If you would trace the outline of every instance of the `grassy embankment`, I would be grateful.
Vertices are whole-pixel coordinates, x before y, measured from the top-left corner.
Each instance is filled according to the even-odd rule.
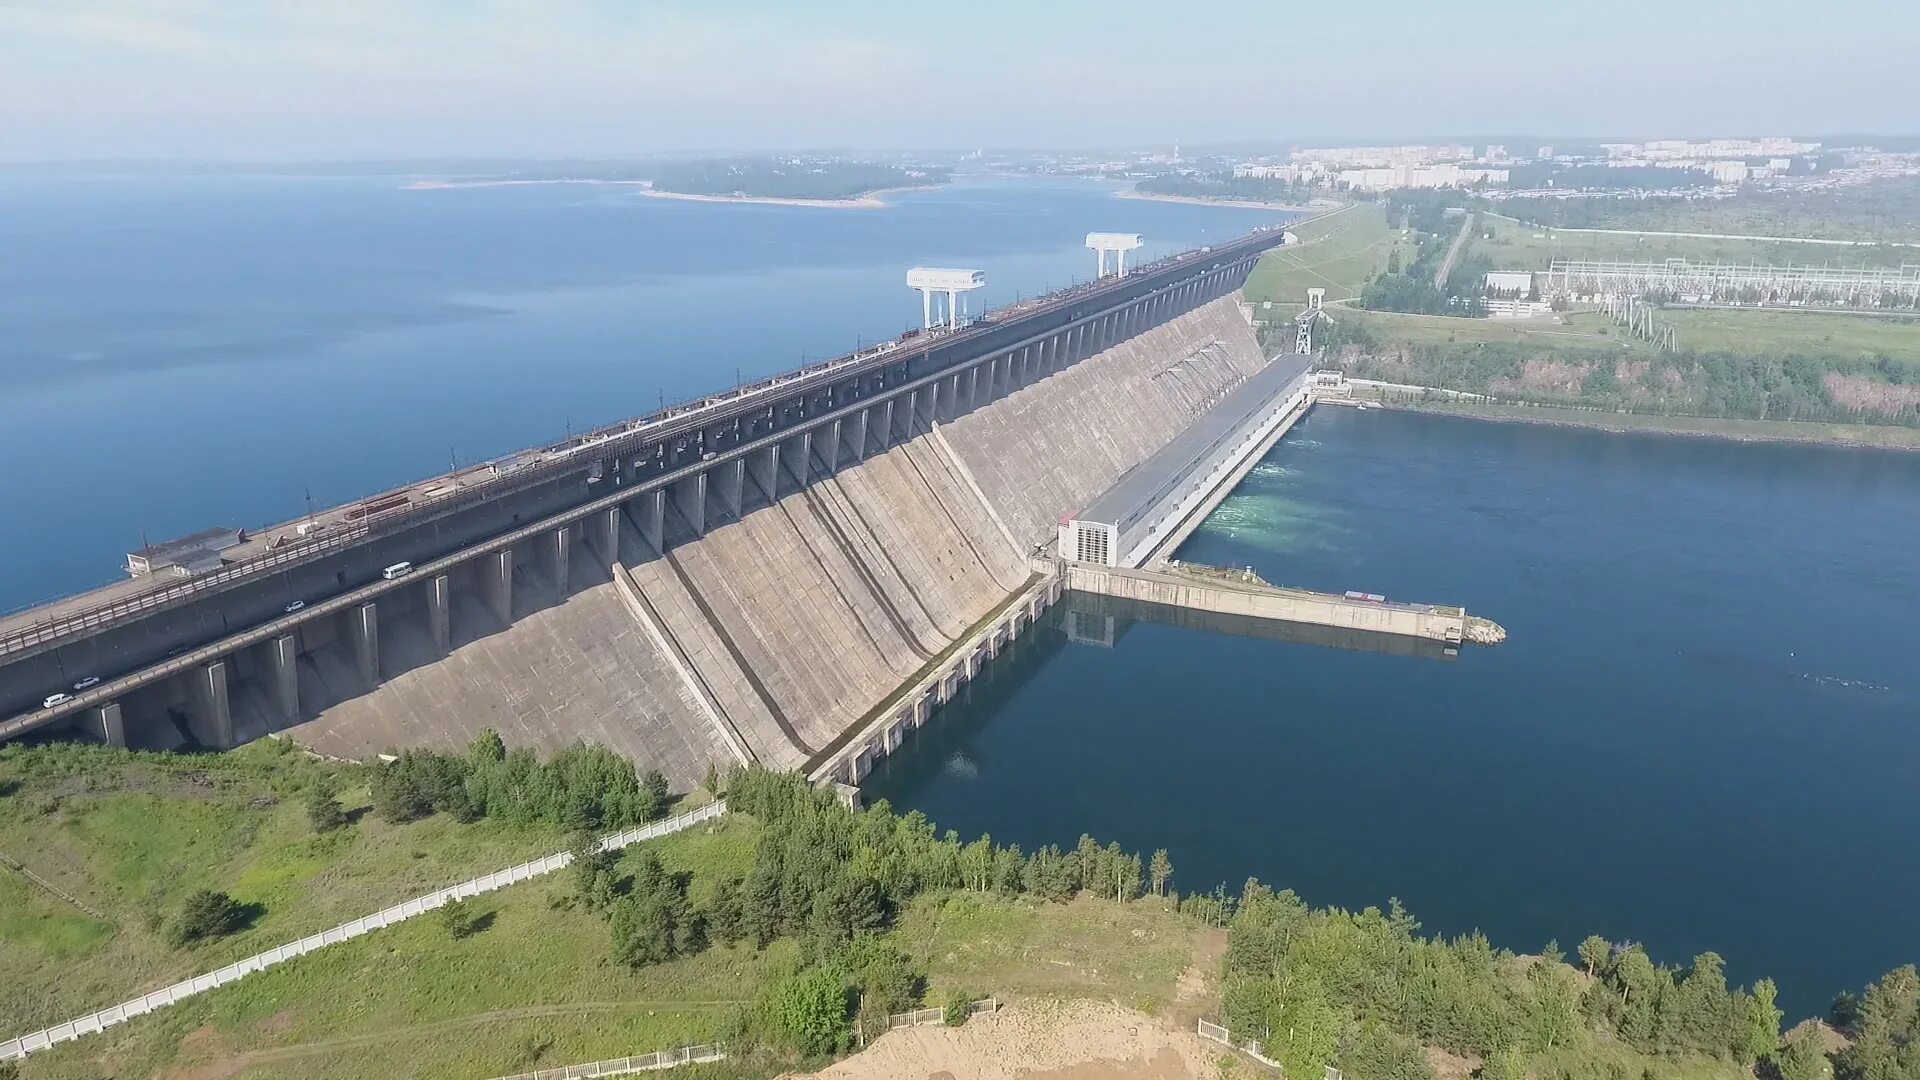
[[[1398,247],[1404,261],[1413,258],[1412,238],[1388,227],[1384,210],[1379,203],[1356,203],[1346,209],[1289,227],[1303,243],[1271,252],[1255,266],[1244,289],[1245,295],[1257,304],[1272,303],[1257,313],[1261,319],[1275,321],[1290,318],[1304,306],[1307,288],[1324,287],[1328,304],[1356,299],[1367,279],[1386,268],[1391,253]]]
[[[715,942],[677,959],[632,969],[611,957],[607,919],[578,904],[572,875],[559,874],[478,898],[479,930],[459,939],[433,915],[336,946],[25,1061],[27,1078],[138,1076],[244,1078],[481,1077],[719,1039],[731,1041],[765,990],[809,963],[800,942],[780,937],[763,949]],[[1220,1016],[1224,931],[1207,928],[1160,896],[1118,903],[1084,894],[1064,902],[949,888],[924,891],[903,901],[883,935],[926,975],[925,1001],[940,1002],[951,992],[1099,999],[1138,1009],[1184,1030],[1196,1015]],[[331,850],[318,856],[273,805],[227,804],[210,817],[203,797],[160,789],[165,771],[139,756],[99,750],[84,763],[93,782],[83,791],[25,759],[59,760],[65,749],[8,752],[9,804],[33,807],[49,840],[42,852],[96,868],[165,859],[187,876],[195,862],[224,865],[217,852],[236,834],[209,821],[231,818],[325,866],[309,883],[394,843],[366,820],[330,837]],[[735,816],[622,854],[623,872],[632,873],[648,852],[686,884],[688,902],[699,911],[721,906],[721,882],[738,882],[761,866],[769,830],[749,815]],[[1695,1054],[1644,1055],[1594,1027],[1530,1057],[1536,1076],[1605,1077],[1594,1063],[1615,1063],[1622,1075],[1657,1075],[1664,1080],[1738,1080],[1748,1073],[1727,1059]],[[122,930],[90,934],[48,930],[69,923],[43,912],[4,923],[10,972],[44,984],[101,957]],[[232,767],[201,758],[222,798],[287,790],[307,780],[308,764],[291,757],[226,756]],[[460,825],[435,818],[436,834],[415,830],[401,848],[411,863],[501,840],[482,824]],[[678,1075],[760,1077],[788,1071],[799,1058],[766,1049]],[[96,835],[57,820],[137,812],[148,825],[105,854]],[[1440,1080],[1455,1080],[1479,1062],[1435,1053]],[[1488,971],[1524,971],[1525,963],[1492,955]],[[240,845],[258,865],[268,852],[256,842]],[[290,893],[267,891],[287,908],[303,903]],[[102,888],[97,899],[125,899],[121,891]],[[1336,924],[1348,916],[1329,912],[1313,916]]]
[[[396,826],[366,815],[366,769],[312,762],[278,741],[265,741],[228,754],[196,756],[138,754],[86,747],[9,748],[1,752],[0,850],[107,919],[97,919],[10,871],[0,871],[0,1010],[0,1026],[9,1036],[83,1013],[449,884],[565,847],[560,831],[480,822],[461,826],[442,816]],[[196,889],[217,889],[262,909],[249,927],[216,942],[180,949],[168,943],[164,924]],[[305,792],[324,781],[362,818],[350,829],[317,836],[306,818]]]
[[[0,1034],[8,1037],[74,1016],[430,890],[566,846],[559,831],[456,822],[442,814],[401,826],[362,813],[345,829],[317,835],[305,817],[304,791],[324,779],[351,809],[366,806],[365,769],[315,763],[265,742],[223,755],[175,757],[80,747],[11,748],[0,755],[0,849],[108,919],[95,919],[10,870],[0,874]],[[549,902],[572,886],[557,874],[477,899],[483,930],[457,942],[432,915],[350,941],[27,1061],[25,1077],[174,1076],[269,1077],[484,1076],[720,1039],[761,984],[799,964],[793,941],[760,950],[715,945],[692,957],[635,970],[612,962],[604,917]],[[894,931],[902,949],[925,962],[933,1002],[949,988],[1093,996],[1151,1009],[1167,1002],[1199,930],[1157,905],[1043,904],[960,895],[916,898]],[[752,867],[758,828],[737,816],[718,826],[648,844],[671,872],[689,875],[691,903],[704,907],[715,883]],[[252,926],[215,943],[176,948],[164,934],[164,921],[197,888],[218,888],[262,909]],[[764,1075],[766,1062],[707,1069],[714,1075]]]
[[[1300,309],[1295,299],[1310,283],[1327,287],[1334,326],[1319,340],[1335,342],[1353,374],[1492,394],[1504,400],[1604,408],[1616,417],[1606,425],[1731,434],[1740,426],[1740,437],[1812,438],[1870,445],[1912,445],[1905,436],[1856,431],[1852,418],[1911,423],[1915,377],[1897,372],[1920,362],[1920,320],[1882,316],[1748,309],[1666,309],[1659,319],[1678,328],[1682,354],[1661,353],[1628,336],[1598,311],[1574,311],[1535,320],[1485,320],[1360,310],[1353,302],[1372,275],[1383,273],[1394,244],[1403,244],[1402,266],[1410,255],[1410,242],[1389,230],[1384,205],[1360,202],[1347,212],[1300,229],[1316,241],[1268,257],[1250,278],[1245,292],[1265,321],[1282,322]],[[1658,250],[1646,249],[1655,238],[1552,234],[1497,217],[1489,219],[1494,237],[1474,239],[1471,249],[1511,268],[1540,269],[1555,255],[1752,259],[1781,257],[1770,242],[1661,239]],[[1746,420],[1765,428],[1780,416],[1797,420],[1765,435],[1744,430]],[[1798,245],[1787,256],[1798,259],[1810,251],[1848,250]],[[1712,423],[1681,423],[1688,414],[1713,417]]]

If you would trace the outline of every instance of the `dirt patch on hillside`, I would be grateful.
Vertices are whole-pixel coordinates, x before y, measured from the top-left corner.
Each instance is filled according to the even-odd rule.
[[[1166,1022],[1143,1014],[1102,1003],[1037,1000],[1016,1003],[992,1015],[976,1016],[961,1028],[929,1027],[893,1031],[873,1042],[866,1050],[807,1078],[811,1080],[1170,1080],[1196,1080],[1217,1075],[1220,1048]]]
[[[1830,372],[1823,377],[1824,386],[1835,403],[1847,409],[1893,415],[1909,407],[1920,406],[1920,386],[1886,383],[1864,377]]]
[[[1228,942],[1228,932],[1223,929],[1207,929],[1196,938],[1192,962],[1178,976],[1169,1018],[1181,1029],[1190,1028],[1196,1019],[1216,1014],[1219,997],[1215,983],[1221,969]]]
[[[1579,392],[1589,371],[1588,364],[1557,360],[1530,359],[1523,361],[1518,378],[1502,378],[1491,380],[1488,386],[1497,393],[1525,396],[1531,393],[1551,392],[1571,395]]]
[[[1477,1059],[1454,1054],[1437,1047],[1429,1046],[1423,1049],[1428,1062],[1434,1071],[1436,1080],[1466,1080],[1480,1067],[1481,1062]]]

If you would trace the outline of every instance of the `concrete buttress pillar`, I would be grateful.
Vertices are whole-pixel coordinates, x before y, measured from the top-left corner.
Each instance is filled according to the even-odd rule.
[[[827,436],[821,447],[823,462],[826,471],[830,474],[836,471],[840,454],[840,449],[845,437],[843,430],[846,424],[845,419],[836,419],[827,426]]]
[[[222,749],[229,748],[235,744],[227,681],[228,666],[226,660],[216,660],[191,671],[195,723],[190,725],[193,735],[205,747]]]
[[[503,624],[511,623],[512,615],[513,553],[511,547],[480,556],[478,569],[483,599]]]
[[[778,500],[778,480],[780,468],[781,444],[777,442],[753,453],[753,469],[755,481],[770,504]]]
[[[349,612],[349,636],[353,648],[357,669],[363,681],[370,687],[379,684],[379,644],[377,604],[370,602],[358,606]]]
[[[551,534],[551,555],[553,576],[556,583],[560,597],[564,598],[570,593],[570,566],[573,536],[571,526],[565,524]]]
[[[812,465],[813,431],[805,430],[794,436],[788,443],[789,449],[781,456],[787,471],[794,479],[797,487],[805,488],[811,479]]]
[[[735,458],[716,468],[718,495],[722,507],[733,519],[742,517],[745,479],[745,462],[743,458]]]
[[[443,653],[450,651],[451,646],[450,601],[450,577],[445,573],[436,575],[428,581],[426,588],[429,629],[436,647]]]
[[[116,747],[125,747],[127,743],[124,723],[120,704],[116,701],[110,701],[89,710],[88,717],[95,731],[106,745]]]
[[[610,569],[619,557],[620,511],[617,506],[597,513],[587,519],[588,544],[603,563]]]
[[[638,499],[638,524],[643,539],[655,553],[664,552],[664,528],[666,501],[668,497],[668,488],[662,487],[642,494]]]
[[[672,484],[673,498],[677,509],[690,524],[695,537],[705,533],[705,506],[708,481],[705,471]]]
[[[880,418],[876,440],[880,451],[884,452],[896,442],[897,431],[895,425],[895,398],[889,398],[873,408],[878,411]]]
[[[270,677],[270,690],[282,720],[297,720],[299,713],[297,658],[297,642],[293,634],[285,634],[273,639],[267,646],[268,669]]]
[[[848,448],[852,458],[856,462],[864,460],[866,452],[867,409],[858,409],[846,419],[844,430]]]

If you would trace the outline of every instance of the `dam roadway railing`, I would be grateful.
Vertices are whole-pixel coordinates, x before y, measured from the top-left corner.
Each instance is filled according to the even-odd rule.
[[[322,536],[292,540],[275,550],[161,587],[0,631],[0,658],[136,616],[169,607],[268,571],[296,565],[583,467],[587,454],[611,458],[695,430],[731,406],[779,392],[809,389],[849,373],[925,358],[984,337],[1016,321],[1124,290],[1147,277],[1188,266],[1232,262],[1278,244],[1282,231],[1271,226],[1221,245],[1185,252],[1134,268],[1127,273],[1084,283],[997,309],[968,327],[943,333],[913,332],[900,339],[595,430],[537,450],[532,463],[500,472],[496,477],[413,502],[408,508],[328,531]],[[39,606],[50,606],[86,596],[82,593]]]
[[[487,893],[564,868],[572,862],[572,853],[566,850],[430,893],[265,951],[96,1012],[0,1043],[0,1061],[14,1060],[142,1016],[294,958],[393,925],[461,899]],[[608,851],[678,832],[726,814],[726,802],[718,801],[677,816],[603,837],[600,847]]]

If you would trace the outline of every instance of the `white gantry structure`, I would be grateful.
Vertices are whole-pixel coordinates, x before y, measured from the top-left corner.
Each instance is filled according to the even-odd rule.
[[[1086,236],[1085,246],[1097,253],[1097,277],[1108,276],[1107,256],[1110,252],[1114,256],[1112,273],[1117,276],[1125,273],[1124,261],[1126,252],[1139,249],[1144,245],[1142,235],[1135,233],[1091,232]]]
[[[1325,289],[1320,287],[1307,288],[1307,304],[1297,322],[1295,354],[1305,355],[1312,353],[1312,327],[1317,320],[1324,317],[1324,303]]]
[[[964,294],[984,287],[986,283],[986,272],[979,270],[925,267],[914,267],[907,272],[906,279],[908,286],[921,292],[923,300],[923,327],[929,329],[937,326],[956,327],[962,325],[964,314]],[[945,299],[944,315],[937,320],[934,300],[935,294],[943,294]]]
[[[1554,259],[1541,282],[1542,295],[1583,299],[1630,295],[1667,301],[1745,304],[1772,303],[1875,307],[1920,307],[1920,265],[1885,268],[1716,263],[1704,264],[1677,258],[1657,261],[1589,259]]]

